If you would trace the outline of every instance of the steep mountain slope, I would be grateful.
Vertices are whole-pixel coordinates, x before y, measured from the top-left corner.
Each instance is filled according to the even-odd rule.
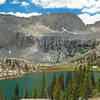
[[[51,32],[56,31],[56,32],[60,30],[60,31],[64,31],[62,30],[64,29],[68,31],[76,32],[80,32],[85,30],[85,25],[80,18],[77,18],[79,17],[75,15],[70,13],[65,13],[67,14],[51,14],[38,16],[34,16],[29,18],[21,18],[10,15],[0,15],[0,28],[1,32],[7,32],[7,33],[11,31],[12,32],[19,32],[28,33],[26,34],[31,33],[33,35],[37,33],[37,32],[41,34],[42,35],[46,33],[44,32],[47,31]],[[43,31],[43,32],[41,32],[44,28],[45,31]]]
[[[29,18],[23,18],[17,17],[10,15],[0,15],[0,57],[13,57],[25,59],[32,61],[41,62],[60,62],[74,56],[77,52],[85,53],[87,51],[93,48],[97,43],[94,41],[89,42],[87,39],[88,37],[82,33],[86,33],[87,29],[87,28],[80,18],[77,16],[73,14],[69,13],[64,13],[66,14],[52,14],[37,16],[33,16]],[[80,50],[78,49],[75,48],[80,48]],[[75,40],[77,39],[78,41]]]
[[[100,32],[100,21],[99,21],[94,24],[87,25],[88,29],[93,32]]]
[[[66,14],[54,14],[44,15],[44,16],[40,18],[40,23],[44,25],[45,26],[49,27],[50,29],[57,30],[62,30],[64,27],[67,31],[80,32],[78,31],[83,31],[85,28],[85,24],[81,21],[83,20],[79,19],[79,17],[73,14],[69,13],[64,13]]]

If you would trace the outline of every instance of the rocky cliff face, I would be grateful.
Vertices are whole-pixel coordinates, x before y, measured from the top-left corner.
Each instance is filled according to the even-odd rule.
[[[10,15],[0,15],[0,33],[6,33],[4,34],[8,33],[6,34],[11,33],[9,34],[16,32],[14,33],[19,32],[26,34],[25,33],[27,34],[25,35],[32,34],[33,36],[35,35],[36,37],[36,33],[38,37],[39,35],[39,34],[43,36],[44,34],[49,35],[49,31],[51,33],[53,32],[64,31],[64,29],[67,31],[76,32],[77,32],[77,33],[85,30],[85,25],[79,17],[75,15],[70,13],[65,13],[67,14],[51,14],[38,16],[34,16],[29,18],[23,18],[17,17]]]
[[[80,18],[79,17],[75,15],[70,13],[65,13],[67,14],[51,14],[38,16],[27,18],[21,18],[10,15],[0,15],[0,57],[8,57],[12,58],[13,57],[26,59],[31,61],[42,62],[60,62],[64,60],[69,59],[69,57],[73,57],[77,52],[83,53],[93,48],[96,44],[96,42],[92,41],[91,42],[87,41],[76,41],[76,39],[79,40],[81,36],[82,38],[80,39],[83,39],[82,33],[86,32],[87,28]],[[78,48],[80,49],[75,49]]]
[[[45,15],[41,17],[39,22],[43,25],[50,28],[50,29],[55,30],[61,30],[62,31],[64,27],[67,31],[77,32],[82,31],[85,29],[85,25],[79,17],[73,14],[69,13],[64,13],[66,14],[53,14]]]
[[[87,25],[88,29],[92,32],[99,32],[100,34],[100,21],[99,21],[94,24]]]
[[[42,67],[42,65],[34,63],[31,63],[27,61],[20,59],[16,59],[12,58],[14,59],[3,58],[1,59],[0,60],[0,77],[1,79],[6,78],[12,78],[12,76],[15,77],[20,77],[27,73],[38,72],[40,67],[41,65]]]

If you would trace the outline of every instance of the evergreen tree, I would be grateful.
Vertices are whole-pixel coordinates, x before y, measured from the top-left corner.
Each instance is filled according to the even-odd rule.
[[[45,72],[43,72],[41,83],[41,98],[46,98],[46,83]]]
[[[64,100],[64,93],[61,87],[58,79],[57,78],[55,85],[54,85],[53,98],[56,100]]]
[[[37,84],[35,84],[31,97],[32,98],[36,99],[37,97],[38,99],[38,89]]]
[[[74,75],[74,79],[72,85],[72,91],[74,98],[73,96],[73,100],[78,100],[79,96],[79,92],[78,89],[79,87],[78,74],[77,70],[75,70]]]
[[[0,91],[0,100],[3,100],[3,94],[1,90]]]
[[[59,76],[59,80],[60,84],[62,90],[64,91],[64,77],[63,73]]]
[[[86,66],[84,64],[83,69],[83,75],[86,71],[87,72]]]
[[[54,71],[53,80],[48,89],[48,91],[49,97],[53,99],[53,96],[54,86],[56,82],[56,73]]]
[[[72,88],[73,100],[78,100],[79,96],[79,93],[78,88],[79,88],[76,80],[74,80],[72,84]]]
[[[98,78],[97,89],[100,94],[100,74]]]
[[[69,81],[72,81],[72,72],[68,72],[66,78],[66,89],[68,86]]]
[[[86,99],[88,99],[88,94],[89,96],[88,89],[88,75],[89,74],[85,73],[84,81],[82,83],[82,79],[81,81],[79,89],[79,94],[80,92],[79,96],[81,97],[81,100]]]
[[[90,98],[93,93],[93,87],[91,79],[89,75],[88,76],[88,96],[89,94]]]
[[[82,72],[82,65],[80,65],[79,68],[79,72]]]
[[[56,73],[54,71],[53,82],[51,83],[55,84],[56,82]]]
[[[69,78],[71,82],[72,80],[72,72],[69,72]]]
[[[66,87],[67,89],[68,85],[70,79],[69,77],[69,73],[68,71],[66,78]]]
[[[26,88],[24,91],[23,98],[28,98],[28,90]]]
[[[91,77],[90,75],[92,83],[92,84],[95,89],[96,84],[95,81],[94,73],[91,69],[91,75],[90,73]]]
[[[3,100],[8,100],[8,97],[6,96],[5,95]],[[1,100],[1,99],[0,98],[0,100]]]
[[[14,100],[14,97],[12,95],[12,100]]]
[[[65,95],[65,100],[74,100],[73,92],[72,87],[72,82],[71,79],[68,83],[68,84]]]
[[[19,87],[17,83],[14,91],[14,98],[12,99],[16,100],[19,100]]]

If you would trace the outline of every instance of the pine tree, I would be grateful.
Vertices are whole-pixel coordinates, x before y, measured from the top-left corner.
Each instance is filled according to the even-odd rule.
[[[92,83],[92,84],[95,89],[96,84],[95,81],[94,73],[91,69],[91,77],[90,75]]]
[[[74,100],[74,97],[72,87],[72,82],[71,79],[68,83],[67,89],[66,90],[65,97],[66,99],[64,100]]]
[[[69,81],[72,81],[72,72],[68,72],[66,78],[66,89],[68,86]]]
[[[8,100],[8,97],[6,96],[5,95],[3,100]],[[1,99],[0,98],[0,100],[1,100]]]
[[[97,89],[100,94],[100,76],[99,74],[97,85]]]
[[[88,94],[89,96],[88,89],[88,75],[89,74],[85,73],[84,81],[82,83],[82,79],[81,81],[79,89],[79,94],[80,92],[79,96],[83,99],[81,100],[85,99],[88,99]]]
[[[60,84],[62,90],[64,91],[64,77],[63,73],[59,76],[59,80]]]
[[[55,84],[56,82],[56,73],[54,71],[53,82],[51,83]]]
[[[31,97],[32,98],[36,99],[37,97],[38,99],[38,89],[37,84],[35,84]]]
[[[78,90],[79,92],[79,98],[82,98],[83,96],[82,97],[83,93],[83,79],[81,79],[80,82]]]
[[[89,75],[88,76],[88,94],[90,97],[93,93],[93,87],[91,79]]]
[[[87,72],[86,66],[84,64],[83,69],[83,75],[86,71]]]
[[[54,71],[53,80],[48,89],[48,91],[49,97],[53,99],[53,96],[54,86],[56,82],[56,73]]]
[[[12,100],[14,100],[14,97],[12,95]]]
[[[74,80],[72,84],[72,93],[74,97],[73,96],[73,100],[78,100],[79,97],[79,93],[78,88],[79,88],[76,80]]]
[[[72,82],[72,72],[69,72],[69,78]]]
[[[46,83],[45,72],[43,72],[41,83],[41,98],[46,98]]]
[[[77,70],[75,70],[74,75],[74,79],[72,85],[72,92],[74,97],[73,100],[78,100],[79,96],[79,92],[78,89],[79,87],[78,74]]]
[[[68,71],[66,78],[66,87],[67,89],[68,85],[70,79],[69,77],[69,73]]]
[[[64,93],[61,87],[58,79],[57,78],[55,85],[54,85],[53,98],[56,100],[64,100]]]
[[[14,98],[12,99],[16,100],[19,100],[19,87],[17,83],[14,91]]]
[[[3,94],[1,90],[0,91],[0,100],[3,100]]]
[[[82,65],[80,65],[79,68],[79,72],[82,72]]]
[[[26,88],[24,91],[23,98],[28,98],[28,90]]]

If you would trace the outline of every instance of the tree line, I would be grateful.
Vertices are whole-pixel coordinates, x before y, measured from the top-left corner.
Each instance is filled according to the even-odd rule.
[[[97,82],[94,75],[94,71],[88,66],[84,65],[80,65],[77,69],[77,66],[74,72],[67,72],[66,79],[65,81],[63,73],[58,77],[56,76],[56,72],[54,72],[53,78],[50,84],[49,85],[48,87],[46,84],[46,76],[44,71],[41,79],[41,90],[39,93],[37,84],[35,84],[33,90],[31,94],[29,94],[28,89],[26,89],[23,91],[23,95],[21,98],[19,95],[19,86],[20,85],[16,84],[14,92],[14,97],[13,95],[12,100],[20,100],[22,98],[31,98],[29,99],[35,98],[33,99],[40,98],[48,98],[52,100],[89,100],[87,99],[91,98],[95,96],[98,96],[99,98],[100,94],[100,77],[99,75],[98,80]],[[4,98],[2,92],[0,89],[0,100],[8,100],[5,96]]]

